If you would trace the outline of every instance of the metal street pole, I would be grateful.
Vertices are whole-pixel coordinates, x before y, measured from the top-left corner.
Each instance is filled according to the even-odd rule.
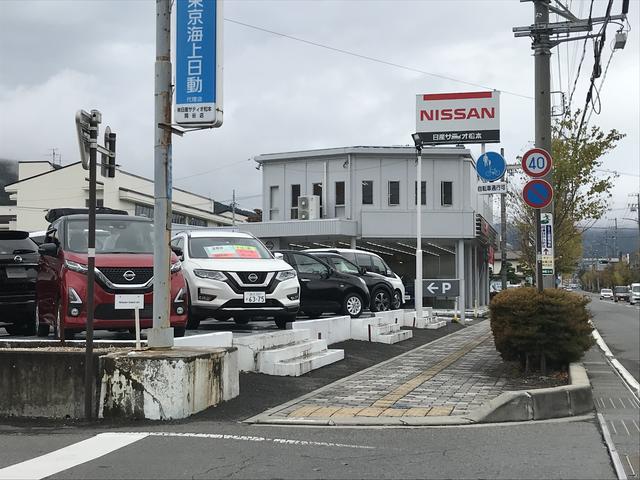
[[[548,32],[534,35],[533,45],[535,64],[535,145],[552,154],[551,135],[551,107],[550,84],[550,67],[551,45]],[[541,213],[553,213],[553,201],[548,206],[542,209],[536,209],[536,284],[539,292],[542,292],[543,288],[555,288],[555,275],[542,276],[542,262]],[[534,24],[547,24],[549,20],[549,0],[534,0]],[[552,171],[543,178],[553,186]]]
[[[421,156],[422,146],[420,142],[416,140],[417,162],[416,173],[417,177],[416,184],[416,269],[416,278],[414,290],[416,317],[420,323],[423,317],[423,255],[422,244],[421,217],[422,191],[421,187],[422,179],[422,154]]]
[[[170,348],[174,345],[173,330],[170,326],[170,270],[171,202],[172,198],[171,181],[172,170],[171,159],[171,131],[170,127],[172,118],[170,38],[171,26],[171,0],[156,0],[156,49],[155,72],[155,110],[154,123],[155,131],[154,154],[154,254],[153,303],[153,328],[147,331],[148,346],[152,348]]]
[[[101,121],[101,115],[99,111],[92,109],[89,127],[90,138],[89,149],[89,208],[87,254],[87,310],[85,356],[85,419],[90,420],[93,416],[93,390],[94,386],[93,363],[93,331],[94,309],[95,262],[96,201],[97,149],[98,128]],[[61,338],[64,338],[64,326],[60,324],[61,332]]]
[[[506,197],[507,193],[500,194],[501,227],[500,252],[501,250],[501,284],[502,290],[507,290],[507,255],[506,248],[507,242],[506,227]],[[505,173],[505,182],[507,182],[508,174],[508,169]],[[501,147],[501,154],[504,159],[504,149]]]

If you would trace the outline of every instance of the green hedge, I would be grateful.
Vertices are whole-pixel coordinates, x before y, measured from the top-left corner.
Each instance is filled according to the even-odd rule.
[[[549,366],[553,368],[562,368],[579,359],[595,343],[591,333],[593,329],[590,323],[591,314],[586,307],[590,300],[578,294],[556,289],[547,289],[540,293],[534,288],[515,288],[501,292],[492,299],[490,306],[491,325],[496,347],[505,361],[518,360],[526,370],[537,364],[544,371]]]

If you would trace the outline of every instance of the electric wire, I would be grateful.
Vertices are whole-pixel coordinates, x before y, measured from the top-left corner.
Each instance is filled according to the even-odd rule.
[[[308,40],[279,32],[262,27],[250,24],[229,18],[224,18],[225,21],[235,24],[285,38],[302,43],[320,48],[366,60],[401,69],[467,85],[492,90],[497,90],[505,94],[528,99],[533,100],[533,97],[515,92],[504,90],[496,89],[492,87],[448,76],[419,69],[377,58],[347,50]]]

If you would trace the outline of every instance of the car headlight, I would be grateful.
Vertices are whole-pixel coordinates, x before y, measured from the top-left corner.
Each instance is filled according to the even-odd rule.
[[[87,265],[82,264],[69,260],[65,260],[64,262],[64,266],[68,269],[72,271],[85,274],[89,271]]]
[[[210,279],[220,281],[226,281],[227,279],[226,275],[222,272],[218,271],[199,269],[194,269],[194,273],[197,277],[206,279]]]
[[[170,270],[171,273],[175,273],[179,272],[182,268],[182,265],[180,261],[176,261],[178,262],[172,264]]]
[[[290,279],[295,278],[297,275],[295,270],[291,269],[292,270],[287,270],[278,272],[276,278],[278,281],[282,281]]]

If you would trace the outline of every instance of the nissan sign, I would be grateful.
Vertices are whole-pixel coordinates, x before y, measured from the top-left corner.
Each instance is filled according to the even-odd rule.
[[[418,94],[416,101],[416,131],[425,145],[483,143],[494,143],[500,141],[499,102],[499,92],[495,91],[483,92],[450,93],[440,94]]]

